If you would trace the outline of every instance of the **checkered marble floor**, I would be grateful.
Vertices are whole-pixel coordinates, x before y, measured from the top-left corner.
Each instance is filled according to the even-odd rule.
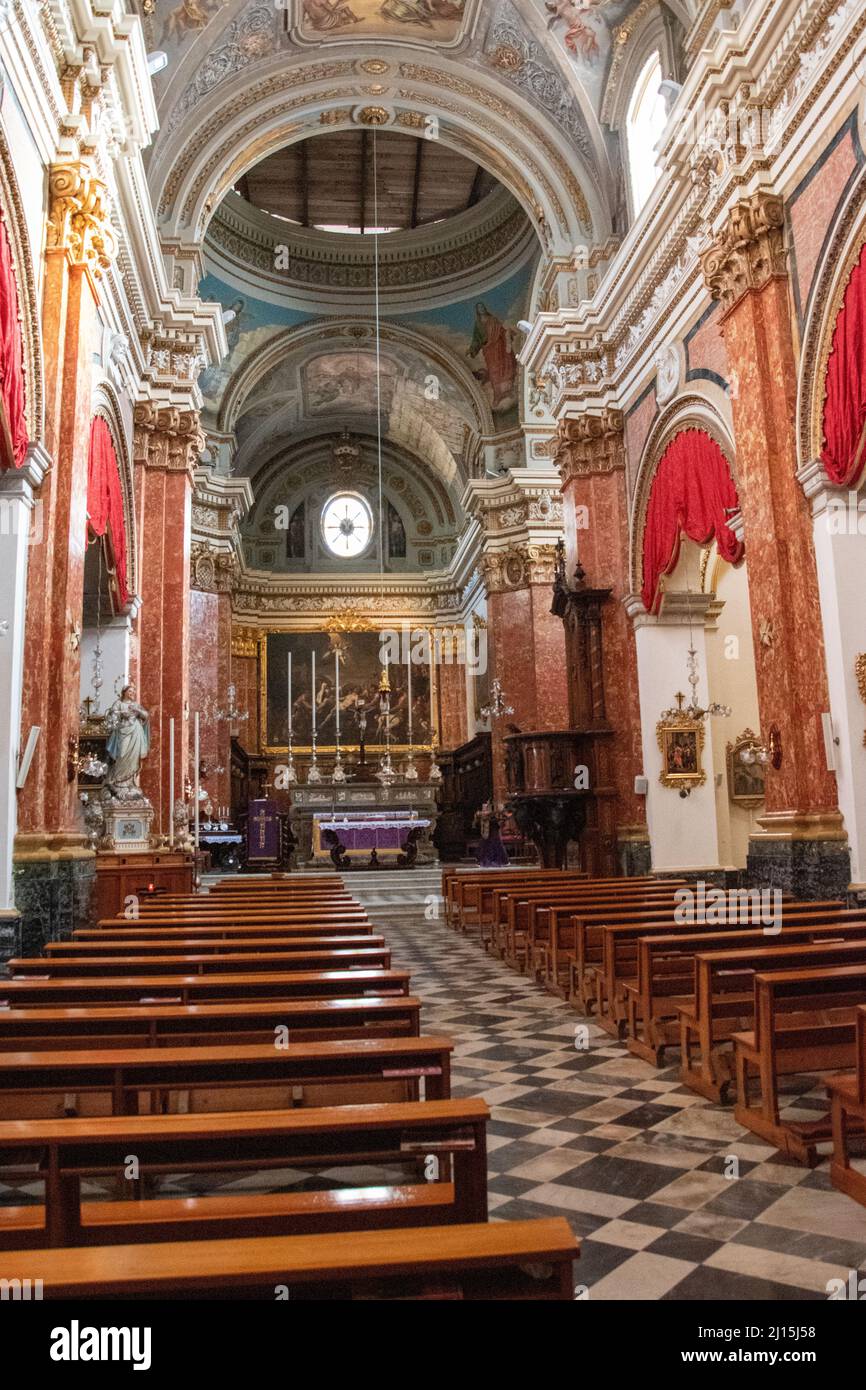
[[[422,1031],[451,1034],[456,1045],[452,1074],[453,1095],[482,1095],[491,1106],[489,1184],[491,1220],[563,1214],[583,1243],[575,1275],[593,1300],[826,1299],[828,1280],[866,1272],[866,1210],[831,1187],[826,1161],[813,1171],[786,1160],[735,1122],[730,1107],[713,1105],[679,1084],[676,1065],[657,1071],[590,1023],[588,1048],[575,1049],[575,1028],[588,1022],[566,1005],[439,922],[419,917],[386,924],[395,965],[412,971],[412,992],[423,999]],[[786,1097],[800,1111],[823,1109],[826,1093],[817,1078],[797,1078]]]

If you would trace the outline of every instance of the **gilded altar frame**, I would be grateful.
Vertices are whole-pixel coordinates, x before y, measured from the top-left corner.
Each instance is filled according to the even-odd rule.
[[[386,625],[381,618],[364,618],[354,613],[332,618],[319,626],[303,625],[262,629],[257,634],[258,659],[260,751],[262,756],[288,756],[288,744],[272,744],[267,741],[268,721],[268,638],[273,635],[286,635],[322,633],[333,635],[363,632],[380,632]],[[430,691],[432,742],[390,743],[390,751],[393,756],[407,756],[411,750],[416,754],[433,755],[440,743],[439,706],[432,669],[428,668]],[[408,625],[413,632],[427,631],[432,649],[436,628],[427,623],[409,621]],[[336,755],[336,743],[316,742],[318,756]],[[360,751],[360,742],[340,739],[340,753],[356,753]],[[300,756],[312,754],[312,744],[293,742],[292,753]],[[378,756],[386,753],[386,744],[367,742],[364,749],[372,755]]]

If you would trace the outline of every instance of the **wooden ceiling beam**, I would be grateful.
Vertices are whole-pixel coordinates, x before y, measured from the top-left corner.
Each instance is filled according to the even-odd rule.
[[[482,184],[485,172],[484,168],[479,163],[476,167],[475,174],[467,203],[467,210],[476,205],[480,197]]]
[[[366,200],[368,145],[368,132],[365,128],[361,133],[360,160],[360,187],[359,210],[359,225],[362,235],[366,230]]]
[[[414,174],[410,225],[413,230],[418,226],[418,218],[424,151],[424,139],[420,138],[416,140],[417,147]]]
[[[306,228],[310,226],[310,188],[309,165],[309,142],[305,140],[300,143],[301,218],[302,225]]]

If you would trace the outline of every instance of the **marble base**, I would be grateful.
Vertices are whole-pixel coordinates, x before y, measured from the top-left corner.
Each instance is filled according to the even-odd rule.
[[[624,833],[620,832],[617,837],[617,855],[621,873],[626,877],[642,877],[652,872],[651,857],[651,845],[647,835],[642,836],[631,832]]]
[[[776,887],[804,900],[846,897],[850,881],[850,855],[847,840],[787,839],[755,836],[750,838],[747,863],[749,885],[756,887]]]
[[[91,895],[95,873],[95,860],[92,855],[70,858],[48,856],[41,858],[30,857],[13,865],[13,888],[16,905],[20,916],[15,931],[14,949],[3,955],[4,960],[12,955],[37,956],[48,941],[68,939],[75,929],[91,925]]]
[[[22,918],[17,911],[5,911],[0,914],[0,963],[20,954]]]

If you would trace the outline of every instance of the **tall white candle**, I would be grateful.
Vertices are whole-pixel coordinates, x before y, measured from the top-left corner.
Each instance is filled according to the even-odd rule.
[[[287,698],[288,720],[288,738],[291,743],[293,728],[292,672],[292,654],[290,650],[288,654],[287,671]]]
[[[411,639],[411,629],[407,653],[407,689],[408,711],[408,740],[411,748],[413,740],[412,694],[412,662]]]
[[[173,717],[169,720],[169,846],[174,847],[174,817],[173,810],[174,806],[175,768],[175,721]]]
[[[336,693],[335,718],[336,722],[336,739],[339,744],[340,732],[341,732],[340,723],[340,655],[339,646],[335,650],[335,671]]]
[[[200,717],[199,712],[195,712],[194,719],[194,852],[195,856],[194,875],[194,882],[198,884],[198,870],[200,806],[199,800],[200,784]]]
[[[312,731],[314,736],[316,734],[317,724],[317,701],[316,678],[316,655],[314,649],[312,655]]]

